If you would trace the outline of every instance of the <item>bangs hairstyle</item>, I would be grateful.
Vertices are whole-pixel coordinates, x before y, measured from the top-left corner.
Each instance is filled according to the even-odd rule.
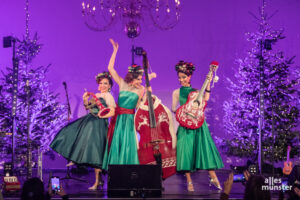
[[[101,80],[102,81],[103,79],[107,79],[111,87],[113,86],[113,82],[111,78],[105,77],[99,77],[97,80],[97,84],[99,84]]]
[[[111,86],[112,87],[113,86],[113,82],[110,74],[108,73],[110,72],[105,72],[107,71],[100,73],[96,76],[96,80],[97,84],[99,84],[101,80],[105,79],[106,78]]]

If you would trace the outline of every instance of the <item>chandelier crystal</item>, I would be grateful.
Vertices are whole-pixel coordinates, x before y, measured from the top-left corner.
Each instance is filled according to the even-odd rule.
[[[109,29],[116,21],[120,20],[124,25],[124,29],[128,36],[133,38],[138,36],[140,31],[140,25],[142,22],[147,23],[152,23],[156,27],[162,30],[167,30],[173,28],[179,22],[180,16],[181,5],[180,0],[84,0],[82,3],[82,13],[87,27],[94,31],[105,31]],[[137,33],[135,34],[128,34],[130,33]]]

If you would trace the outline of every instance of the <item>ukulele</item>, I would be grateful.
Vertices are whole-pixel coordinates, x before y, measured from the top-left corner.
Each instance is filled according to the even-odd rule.
[[[292,169],[292,162],[288,159],[290,159],[290,154],[291,148],[292,147],[288,146],[287,151],[287,159],[284,163],[283,174],[288,175],[291,173]]]

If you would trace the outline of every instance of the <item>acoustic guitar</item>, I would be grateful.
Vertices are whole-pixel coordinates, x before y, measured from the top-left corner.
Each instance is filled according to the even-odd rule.
[[[284,163],[283,174],[288,175],[291,173],[292,169],[292,162],[290,160],[290,154],[291,148],[292,147],[288,146],[287,151],[287,159]]]
[[[206,88],[209,83],[209,81],[207,77],[206,79],[200,90],[196,91],[190,92],[186,103],[177,109],[176,114],[176,119],[179,123],[180,125],[189,129],[197,129],[201,127],[204,121],[204,110],[206,106],[206,102],[203,101],[205,88]],[[210,70],[207,76],[208,77],[213,75],[213,74],[217,69],[219,65],[218,62],[214,61],[210,64]]]

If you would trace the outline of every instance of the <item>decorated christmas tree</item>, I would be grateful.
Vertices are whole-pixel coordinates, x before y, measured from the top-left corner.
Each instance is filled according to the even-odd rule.
[[[294,57],[289,58],[281,51],[274,50],[274,46],[284,39],[283,30],[274,30],[267,22],[271,19],[265,13],[265,2],[261,9],[259,17],[253,16],[257,19],[259,27],[257,31],[246,33],[247,40],[253,45],[245,58],[237,59],[238,69],[235,73],[235,80],[228,78],[229,88],[232,95],[230,100],[224,102],[224,109],[225,113],[224,120],[224,124],[228,137],[224,138],[218,138],[221,148],[230,156],[235,156],[243,158],[250,158],[257,161],[258,152],[259,132],[261,132],[262,144],[262,156],[264,161],[277,161],[286,159],[287,146],[292,146],[291,156],[300,154],[299,131],[299,120],[299,92],[296,88],[299,83],[299,68],[293,66],[293,61]],[[291,73],[293,67],[295,74]],[[261,118],[261,127],[259,126]]]
[[[40,152],[49,153],[55,155],[49,151],[49,145],[60,128],[67,123],[67,107],[59,103],[58,99],[58,95],[50,91],[50,84],[46,79],[46,75],[50,65],[37,67],[32,66],[32,60],[37,56],[40,51],[41,46],[38,42],[38,37],[36,33],[31,40],[29,33],[28,22],[29,24],[29,14],[28,10],[29,2],[26,0],[26,33],[22,40],[14,38],[16,45],[16,58],[18,65],[15,65],[11,68],[6,68],[6,71],[2,71],[2,77],[0,77],[0,83],[1,87],[0,94],[0,131],[4,133],[7,132],[14,132],[14,146],[11,137],[3,137],[0,144],[0,149],[2,152],[0,155],[1,160],[10,161],[12,154],[13,145],[15,154],[14,159],[14,166],[17,166],[20,171],[22,167],[27,167],[26,165],[28,142],[28,138],[33,155],[37,155],[38,147]],[[16,112],[12,112],[13,102],[14,95],[16,98]],[[15,113],[15,119],[16,125],[13,127],[13,113]],[[33,161],[37,158],[33,156]],[[15,126],[15,131],[12,130]],[[16,70],[18,75],[16,76]]]
[[[34,68],[30,65],[31,62],[38,53],[41,45],[38,44],[37,34],[32,40],[25,39],[19,42],[17,48],[17,57],[19,61],[18,90],[17,97],[17,104],[16,117],[17,129],[15,137],[15,141],[16,163],[20,166],[26,159],[27,142],[28,124],[29,126],[29,131],[33,154],[39,147],[42,152],[47,152],[51,141],[62,126],[66,124],[67,113],[66,106],[60,104],[57,97],[58,95],[50,91],[49,83],[46,79],[46,75],[49,67],[42,66]],[[11,114],[12,104],[12,89],[13,69],[8,67],[6,72],[2,72],[3,77],[0,80],[2,86],[0,102],[0,115],[1,119],[0,124],[2,131],[11,132],[12,120]],[[7,149],[6,152],[11,153],[11,143],[9,138],[6,138],[7,142],[3,147]],[[11,156],[8,154],[0,154],[3,156]]]

